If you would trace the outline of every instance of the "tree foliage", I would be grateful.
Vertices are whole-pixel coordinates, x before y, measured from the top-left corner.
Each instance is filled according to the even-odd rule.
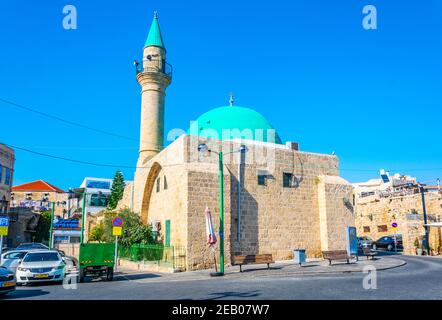
[[[124,246],[130,246],[134,244],[148,244],[153,243],[151,226],[142,224],[140,217],[135,213],[128,209],[123,209],[118,212],[112,211],[107,211],[104,213],[104,217],[91,231],[89,237],[90,241],[109,242],[113,242],[115,238],[112,234],[112,221],[117,215],[121,218],[123,222],[122,234],[119,238],[119,243]]]
[[[114,210],[117,206],[118,202],[122,199],[124,191],[125,185],[124,177],[121,171],[116,171],[115,175],[113,179],[111,190],[111,194],[109,198],[108,209],[110,210]]]
[[[97,225],[92,228],[90,232],[89,239],[91,241],[95,241],[102,242],[106,241],[104,239],[105,231],[103,221],[100,221]]]
[[[36,227],[35,232],[33,239],[33,241],[38,242],[43,242],[47,243],[49,241],[49,237],[51,221],[51,212],[49,211],[44,211],[39,215],[39,219]]]

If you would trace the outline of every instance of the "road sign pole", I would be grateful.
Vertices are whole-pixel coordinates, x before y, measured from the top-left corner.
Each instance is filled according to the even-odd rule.
[[[397,241],[396,232],[396,228],[394,231],[394,239],[395,249],[395,253],[397,253]]]
[[[115,246],[114,263],[114,272],[118,271],[117,270],[118,256],[118,236],[115,236]]]
[[[0,266],[2,263],[2,258],[3,242],[3,235],[1,235],[0,238]]]

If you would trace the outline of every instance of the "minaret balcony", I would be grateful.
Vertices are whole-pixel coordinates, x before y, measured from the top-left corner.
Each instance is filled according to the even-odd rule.
[[[170,80],[171,80],[173,71],[173,66],[168,63],[164,63],[162,67],[156,66],[152,66],[146,67],[141,64],[137,64],[136,67],[136,75],[153,73],[158,74],[158,73],[162,74],[168,78]]]

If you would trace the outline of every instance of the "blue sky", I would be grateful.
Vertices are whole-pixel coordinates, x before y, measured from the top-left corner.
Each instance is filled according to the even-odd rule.
[[[134,140],[117,138],[68,125],[0,103],[0,141],[40,152],[87,161],[131,166],[136,164],[139,132],[140,90],[135,78],[132,60],[140,59],[154,9],[158,12],[169,61],[174,67],[174,79],[167,91],[166,112],[166,132],[173,128],[187,129],[190,122],[209,109],[228,104],[228,93],[234,91],[236,104],[253,108],[268,118],[283,140],[298,141],[303,151],[327,153],[336,152],[340,159],[341,175],[352,182],[375,177],[379,168],[415,175],[423,182],[442,178],[441,118],[442,92],[442,4],[439,0],[339,1],[314,0],[236,1],[140,1],[71,0],[28,1],[1,1],[0,6],[0,97],[54,115],[129,137]],[[18,184],[37,179],[43,179],[62,188],[77,187],[85,176],[112,177],[116,169],[76,164],[38,156],[17,150],[14,183]],[[368,4],[376,5],[378,12],[378,30],[362,29],[362,7]],[[74,4],[78,11],[78,30],[63,30],[63,6]],[[126,179],[132,179],[134,169],[123,169]]]

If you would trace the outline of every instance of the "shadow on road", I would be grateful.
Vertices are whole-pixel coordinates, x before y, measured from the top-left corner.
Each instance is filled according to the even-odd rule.
[[[283,268],[283,266],[270,266],[270,268],[264,267],[258,268],[260,267],[253,268],[255,267],[247,267],[247,269],[242,268],[242,273],[257,271],[264,270],[278,270]],[[239,273],[239,270],[238,271]]]
[[[140,274],[122,274],[116,275],[113,281],[118,281],[135,280],[146,279],[153,278],[157,278],[162,276],[160,275],[148,273],[142,273]]]
[[[383,250],[379,249],[377,250],[372,250],[376,252],[377,252],[377,256],[392,256],[399,255],[397,256],[403,255],[403,251],[398,251],[398,252]],[[358,256],[360,257],[364,257],[363,253],[360,249],[358,252]]]
[[[35,289],[23,290],[17,289],[17,290],[6,295],[0,296],[0,300],[14,299],[25,298],[30,298],[49,294],[49,292],[48,291],[44,291],[40,289]]]
[[[258,290],[254,290],[256,291],[244,292],[236,292],[228,291],[224,292],[210,293],[209,296],[214,296],[207,299],[212,300],[226,298],[230,298],[234,297],[241,298],[251,298],[256,297],[260,295]]]

